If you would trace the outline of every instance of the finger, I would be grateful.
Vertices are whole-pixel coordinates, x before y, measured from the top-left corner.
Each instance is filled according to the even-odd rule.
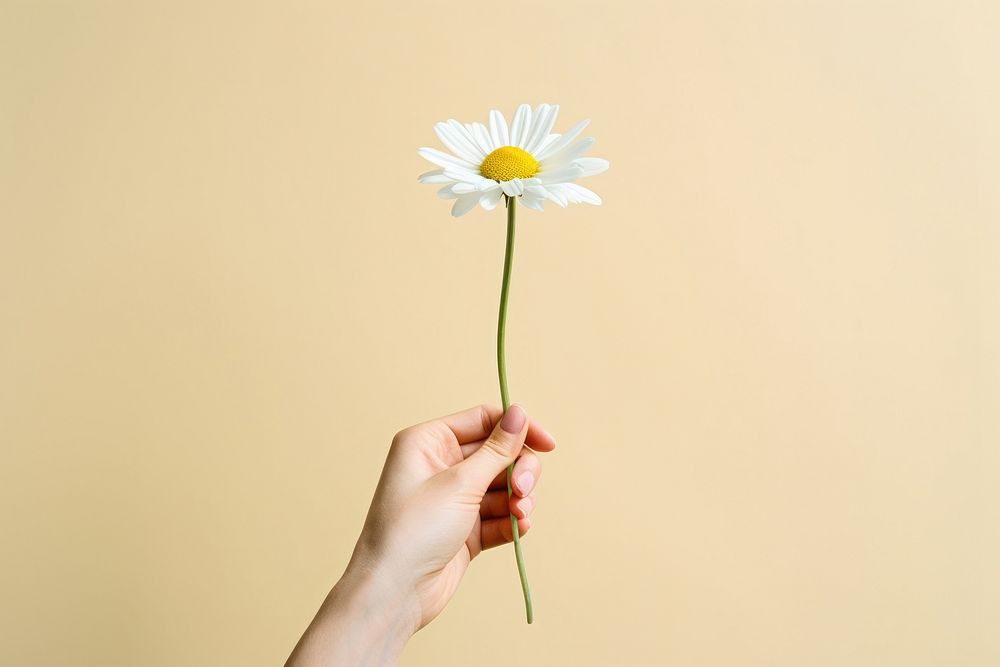
[[[535,506],[536,500],[534,494],[526,497],[508,496],[506,490],[496,490],[485,493],[480,508],[480,515],[482,519],[488,519],[506,517],[513,513],[517,518],[525,518],[532,512]]]
[[[483,520],[481,523],[481,545],[483,550],[502,545],[513,541],[512,530],[512,523],[508,517],[502,518]],[[530,519],[517,519],[519,536],[523,537],[530,528],[531,524]]]
[[[533,451],[523,448],[520,455],[515,463],[511,478],[511,487],[514,494],[522,497],[528,495],[536,486],[541,473],[541,459]],[[507,489],[506,470],[503,470],[491,483],[489,489]]]
[[[529,447],[537,451],[544,452],[552,451],[556,446],[556,442],[553,436],[539,424],[534,420],[529,418],[529,429],[526,437],[525,444]]]
[[[506,489],[498,489],[485,493],[480,505],[480,515],[482,519],[498,518],[509,515],[509,497]]]
[[[453,432],[459,444],[463,444],[487,438],[493,430],[498,421],[502,417],[503,411],[500,407],[490,404],[483,404],[442,417],[436,421],[443,423]]]
[[[527,412],[519,405],[515,404],[509,408],[483,444],[467,458],[456,466],[458,476],[473,489],[485,493],[493,479],[517,458],[522,449],[528,428]]]
[[[536,497],[532,494],[522,498],[513,496],[508,499],[508,507],[509,513],[514,515],[517,519],[524,519],[528,518],[536,507]]]
[[[546,452],[551,451],[555,448],[556,444],[554,437],[550,434],[534,420],[529,417],[529,426],[527,435],[524,443],[530,448],[540,452]],[[466,458],[482,445],[486,436],[477,440],[466,442],[460,441],[463,458]]]

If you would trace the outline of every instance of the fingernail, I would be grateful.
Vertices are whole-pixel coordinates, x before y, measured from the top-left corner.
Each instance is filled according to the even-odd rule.
[[[523,494],[529,493],[533,487],[535,479],[533,474],[529,471],[525,471],[518,476],[517,483],[519,491]]]
[[[518,405],[511,405],[504,415],[500,423],[501,429],[508,433],[515,434],[519,433],[523,427],[526,419],[526,412]]]

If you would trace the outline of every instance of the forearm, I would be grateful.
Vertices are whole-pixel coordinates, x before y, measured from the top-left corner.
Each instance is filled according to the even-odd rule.
[[[333,588],[286,663],[286,667],[312,667],[322,665],[344,665],[377,666],[396,664],[407,641],[418,628],[420,615],[419,606],[391,570],[377,566],[359,565],[352,562],[343,576]]]

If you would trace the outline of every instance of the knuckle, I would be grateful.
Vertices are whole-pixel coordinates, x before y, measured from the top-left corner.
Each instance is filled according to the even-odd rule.
[[[501,459],[506,460],[510,458],[510,445],[501,439],[491,435],[484,443],[481,449],[490,455],[495,456]]]
[[[397,432],[392,439],[392,446],[398,447],[404,444],[411,436],[413,432],[413,427],[406,427]]]
[[[518,536],[523,537],[528,531],[530,524],[527,519],[521,519],[517,521]],[[507,528],[506,532],[508,536],[508,541],[513,541],[513,526],[511,522],[507,522]]]
[[[511,542],[513,539],[513,532],[512,523],[508,520],[506,520],[501,523],[501,528],[500,532],[505,542]]]
[[[483,403],[478,406],[479,414],[483,428],[483,432],[491,432],[493,428],[492,420],[490,416],[489,404]]]

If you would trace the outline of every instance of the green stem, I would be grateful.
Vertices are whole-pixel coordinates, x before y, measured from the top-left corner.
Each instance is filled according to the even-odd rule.
[[[506,316],[514,245],[516,198],[505,195],[507,214],[506,246],[499,311],[497,335],[497,359],[500,389],[503,407],[505,413],[510,405],[506,374],[505,343]],[[531,598],[520,540],[517,518],[511,512],[510,517],[516,558],[525,604],[527,623],[532,624],[533,615]],[[507,469],[506,474],[508,497],[512,495],[511,477],[514,466],[513,462]]]

